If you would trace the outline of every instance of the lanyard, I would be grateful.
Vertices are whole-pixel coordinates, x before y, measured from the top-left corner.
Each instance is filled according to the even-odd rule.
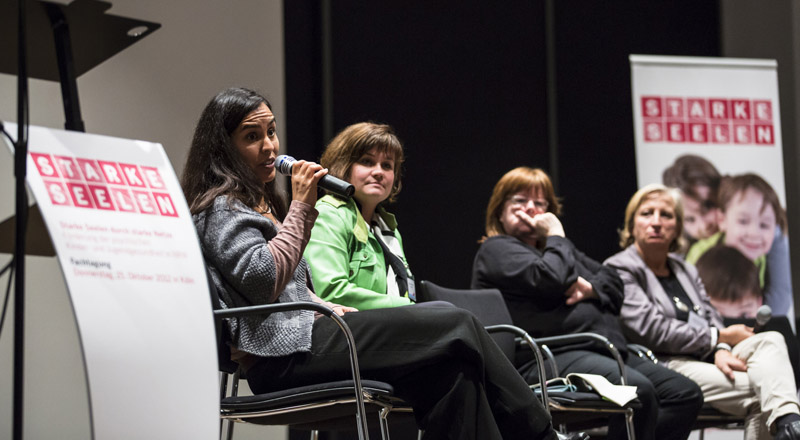
[[[394,271],[399,290],[402,293],[406,293],[409,299],[416,302],[415,287],[413,278],[410,278],[404,264],[399,257],[392,252],[383,240],[381,236],[383,234],[374,234],[383,252],[387,267],[391,266]]]

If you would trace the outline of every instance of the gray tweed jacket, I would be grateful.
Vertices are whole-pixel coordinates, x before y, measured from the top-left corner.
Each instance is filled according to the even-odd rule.
[[[268,303],[274,293],[277,267],[266,243],[277,235],[278,229],[275,224],[237,200],[221,196],[216,198],[212,206],[193,217],[200,241],[202,251],[220,298],[220,307],[225,308],[241,307]],[[310,350],[313,315],[313,311],[295,311],[269,315],[266,319],[259,317],[244,317],[227,320],[232,345],[242,351],[264,357],[282,356]],[[311,301],[307,286],[309,272],[305,260],[301,259],[296,267],[282,268],[294,272],[286,286],[277,298],[276,302]],[[316,217],[316,211],[290,210],[289,215],[304,215]]]

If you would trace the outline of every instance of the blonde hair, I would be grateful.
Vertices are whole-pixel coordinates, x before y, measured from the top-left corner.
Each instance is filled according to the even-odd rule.
[[[626,248],[635,242],[633,233],[635,214],[643,203],[648,200],[658,197],[665,197],[670,201],[675,212],[676,224],[676,234],[675,238],[669,247],[669,251],[675,251],[684,247],[684,239],[682,235],[683,223],[683,208],[680,193],[675,189],[669,188],[661,184],[655,183],[645,186],[637,191],[631,198],[626,207],[624,227],[619,231],[620,239],[619,243],[622,248]]]
[[[319,163],[326,168],[331,175],[349,182],[351,167],[366,153],[375,148],[381,153],[385,153],[394,158],[394,182],[387,201],[392,203],[401,188],[401,166],[404,160],[404,154],[402,144],[395,134],[391,126],[384,124],[378,124],[370,122],[362,122],[348,126],[336,135],[330,142],[323,153]]]
[[[495,185],[486,210],[486,233],[487,237],[506,234],[500,220],[505,201],[509,199],[513,194],[533,188],[541,189],[549,205],[548,211],[560,216],[561,206],[555,194],[552,183],[548,175],[542,170],[538,168],[518,167],[506,173]]]

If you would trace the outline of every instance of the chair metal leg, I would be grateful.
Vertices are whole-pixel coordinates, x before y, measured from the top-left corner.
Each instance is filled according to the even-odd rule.
[[[507,332],[513,334],[529,346],[535,356],[541,385],[539,388],[542,404],[548,417],[550,416],[550,408],[546,385],[547,379],[544,363],[544,357],[538,343],[526,332],[520,328],[515,326],[504,324],[485,326],[486,331],[490,333],[501,332]]]
[[[417,439],[420,440],[422,440],[424,434],[424,430],[419,429],[418,431],[418,435]]]
[[[234,397],[238,396],[238,392],[240,373],[238,370],[232,375],[231,388],[231,396]],[[235,422],[232,420],[228,420],[228,423],[226,436],[226,440],[232,440],[233,437],[234,425]]]
[[[634,411],[632,408],[628,408],[625,414],[626,424],[628,435],[628,440],[635,440],[634,421],[633,422]]]
[[[228,378],[228,373],[220,373],[220,401],[225,397],[227,392]],[[224,420],[220,418],[219,435],[220,440],[224,439],[223,438],[223,430]]]
[[[544,353],[550,366],[553,373],[556,377],[560,374],[553,354],[549,347],[545,344],[541,344],[541,349]]]
[[[390,436],[388,422],[388,416],[392,408],[385,407],[380,410],[379,415],[379,420],[381,432],[381,436],[383,440],[390,440]]]
[[[329,317],[334,320],[344,334],[346,338],[349,351],[352,375],[355,389],[357,426],[358,430],[359,440],[369,440],[368,427],[364,402],[364,395],[358,363],[355,340],[351,331],[343,319],[335,313],[331,311]]]
[[[704,429],[700,429],[699,436],[699,440],[704,440],[704,434],[705,430]]]
[[[229,374],[221,372],[220,375],[220,398],[224,398],[227,392],[228,378]]]
[[[318,440],[319,438],[319,431],[317,430],[312,430],[310,433],[310,440]]]
[[[233,437],[234,425],[235,422],[232,420],[228,420],[227,423],[228,423],[226,435],[226,440],[232,440]]]

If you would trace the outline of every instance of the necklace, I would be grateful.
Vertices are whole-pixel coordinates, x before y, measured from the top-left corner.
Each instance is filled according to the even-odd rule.
[[[684,313],[688,313],[690,309],[690,306],[682,301],[678,296],[673,296],[673,300],[675,304],[677,309]],[[694,312],[699,313],[700,307],[696,305],[692,304],[691,308]]]

